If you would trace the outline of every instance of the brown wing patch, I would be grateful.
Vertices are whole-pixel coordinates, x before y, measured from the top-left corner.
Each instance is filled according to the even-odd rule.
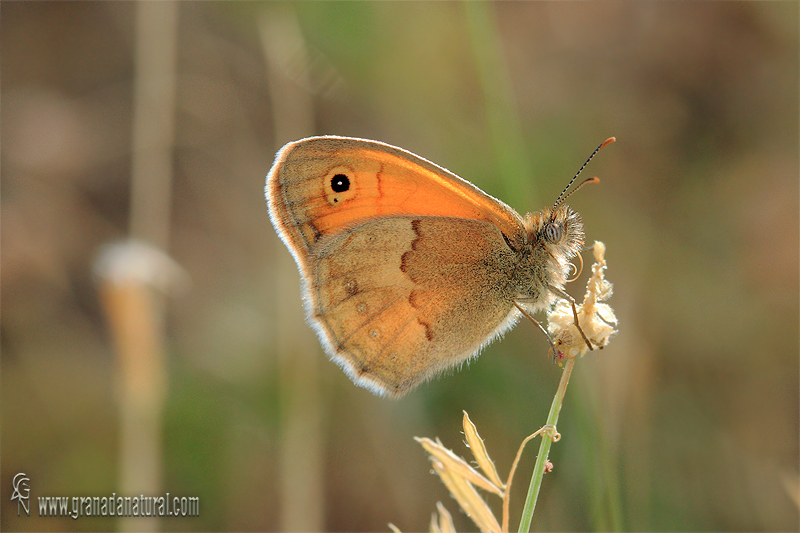
[[[459,219],[399,217],[365,223],[340,236],[326,239],[316,258],[312,285],[314,318],[335,350],[331,354],[354,379],[366,381],[385,392],[399,394],[473,354],[509,315],[513,300],[508,278],[513,258],[500,233],[490,224]]]

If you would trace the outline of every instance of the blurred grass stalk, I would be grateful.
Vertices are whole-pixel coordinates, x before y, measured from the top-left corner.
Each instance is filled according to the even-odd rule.
[[[281,247],[275,254],[275,298],[276,312],[275,343],[280,375],[279,407],[280,411],[279,479],[280,513],[278,529],[282,531],[322,531],[325,527],[323,444],[322,435],[323,410],[318,364],[318,354],[312,334],[307,328],[298,302],[299,286],[286,280],[297,279],[295,263]],[[309,53],[292,5],[280,3],[265,4],[257,23],[266,63],[275,141],[278,146],[314,134],[313,97],[309,92]]]
[[[468,31],[472,44],[475,63],[484,97],[484,107],[491,144],[497,163],[501,180],[506,190],[503,197],[531,199],[534,206],[538,204],[538,195],[532,179],[532,171],[529,158],[526,153],[523,129],[517,108],[508,66],[503,52],[495,14],[495,3],[467,1],[463,3]]]
[[[121,495],[156,495],[160,490],[162,478],[161,466],[161,422],[167,386],[163,350],[163,299],[137,270],[136,264],[142,264],[141,255],[127,243],[109,246],[101,254],[96,267],[101,279],[99,290],[100,299],[107,318],[117,358],[114,388],[118,404],[120,425],[119,476],[117,492]],[[155,531],[159,527],[155,518],[121,518],[118,526],[121,531]]]
[[[593,531],[622,531],[626,530],[625,523],[621,487],[619,450],[609,444],[608,434],[609,430],[609,423],[600,411],[597,402],[597,388],[599,380],[591,378],[589,373],[584,372],[577,375],[579,382],[575,391],[575,400],[572,404],[578,440],[582,449],[585,463],[594,467],[586,470],[589,494],[589,512]],[[619,357],[620,351],[616,350],[615,359]],[[604,421],[602,427],[599,421]]]
[[[171,194],[175,129],[175,102],[178,8],[178,2],[142,2],[136,4],[132,139],[131,196],[129,222],[130,243],[109,247],[100,257],[97,267],[101,277],[100,298],[107,316],[117,355],[116,382],[120,420],[119,493],[123,495],[155,495],[162,490],[162,419],[167,391],[167,381],[164,360],[164,295],[152,289],[158,282],[170,278],[168,271],[176,271],[165,254],[169,241]],[[155,531],[160,526],[156,518],[128,517],[120,520],[117,527],[122,531]]]

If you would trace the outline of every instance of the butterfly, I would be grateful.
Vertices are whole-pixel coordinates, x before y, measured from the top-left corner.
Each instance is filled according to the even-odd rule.
[[[482,348],[511,328],[523,314],[534,320],[531,313],[549,308],[557,298],[573,299],[563,291],[574,258],[585,244],[582,217],[563,202],[578,172],[553,205],[522,217],[509,206],[447,170],[408,151],[377,141],[335,136],[319,136],[288,143],[277,154],[266,181],[265,191],[272,224],[296,261],[301,276],[303,300],[308,322],[316,331],[325,351],[355,383],[381,396],[401,397],[424,381],[477,355]],[[596,149],[584,166],[604,146],[614,140],[613,136]]]

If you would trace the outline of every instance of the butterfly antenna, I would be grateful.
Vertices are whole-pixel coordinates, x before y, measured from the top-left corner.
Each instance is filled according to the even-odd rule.
[[[596,177],[587,179],[583,182],[571,192],[567,195],[567,191],[592,159],[599,151],[607,145],[616,141],[615,137],[610,137],[598,146],[588,158],[584,164],[580,168],[564,189],[557,199],[553,207],[554,210],[557,207],[569,196],[590,181],[596,183],[600,181]]]

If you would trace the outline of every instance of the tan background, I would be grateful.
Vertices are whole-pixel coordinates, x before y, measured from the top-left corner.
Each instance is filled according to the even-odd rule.
[[[262,183],[276,151],[285,142],[306,134],[338,134],[378,139],[411,150],[459,174],[524,213],[550,203],[597,143],[614,134],[618,140],[595,159],[587,172],[602,179],[570,200],[585,220],[588,240],[604,240],[621,332],[606,350],[579,361],[558,426],[563,438],[552,450],[555,471],[546,477],[533,525],[536,530],[798,530],[798,434],[798,4],[790,2],[596,3],[316,3],[288,4],[185,2],[177,8],[175,31],[174,141],[166,151],[173,176],[168,199],[167,251],[192,279],[188,290],[166,300],[159,474],[162,491],[201,498],[201,517],[161,521],[162,530],[385,530],[388,521],[407,531],[425,529],[438,499],[454,513],[459,530],[472,528],[435,476],[413,436],[437,437],[466,457],[460,432],[461,409],[470,412],[502,474],[508,471],[519,441],[543,423],[559,377],[540,332],[523,323],[467,368],[425,386],[399,402],[382,400],[355,386],[325,357],[302,318],[297,272],[268,220]],[[108,530],[121,526],[111,518],[18,518],[10,481],[18,471],[29,474],[32,495],[109,495],[120,490],[120,390],[117,357],[92,268],[102,245],[127,238],[132,212],[131,189],[137,5],[123,2],[2,3],[2,61],[2,478],[2,530]],[[535,450],[529,449],[520,468],[510,522],[515,530]],[[580,297],[585,276],[568,290]]]

